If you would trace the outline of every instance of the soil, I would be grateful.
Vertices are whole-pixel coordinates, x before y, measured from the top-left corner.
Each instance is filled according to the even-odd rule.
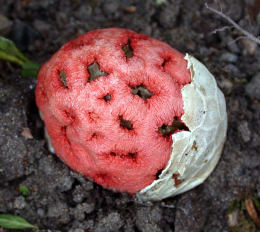
[[[35,78],[22,78],[20,67],[0,60],[0,213],[9,213],[22,216],[39,227],[39,231],[100,232],[118,231],[133,232],[220,232],[229,231],[226,210],[234,199],[243,199],[250,194],[260,198],[260,48],[253,42],[244,38],[237,40],[242,34],[232,28],[223,28],[227,23],[207,9],[203,0],[143,0],[92,0],[88,1],[78,0],[65,0],[61,1],[47,0],[25,0],[21,1],[9,0],[0,0],[0,35],[11,38],[30,59],[41,64],[48,59],[64,43],[84,33],[97,28],[112,27],[124,27],[163,40],[182,52],[192,54],[205,64],[214,75],[226,98],[228,115],[228,134],[222,157],[217,167],[207,180],[200,186],[179,196],[148,204],[140,204],[131,196],[106,190],[72,171],[55,156],[48,151],[43,135],[43,125],[39,117],[34,101]],[[212,1],[208,0],[209,4],[216,8],[222,7],[222,10],[240,25],[255,35],[259,33],[260,25],[259,0],[228,0]],[[29,194],[22,195],[19,189],[23,185],[29,189]],[[29,127],[33,138],[28,133]],[[224,29],[216,32],[220,28]]]

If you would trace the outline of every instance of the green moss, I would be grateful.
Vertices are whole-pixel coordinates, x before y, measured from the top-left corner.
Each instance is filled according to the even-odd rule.
[[[242,202],[240,200],[236,199],[232,201],[232,202],[228,207],[226,212],[228,213],[226,214],[231,214],[234,210],[238,209],[240,211],[242,208]]]
[[[20,186],[18,190],[21,194],[22,195],[25,197],[28,196],[29,192],[29,188],[26,186]]]
[[[260,202],[257,198],[253,198],[254,203],[257,209],[260,210]]]

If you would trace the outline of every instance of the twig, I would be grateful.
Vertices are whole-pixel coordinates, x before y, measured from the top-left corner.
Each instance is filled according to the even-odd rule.
[[[240,36],[235,39],[229,42],[228,44],[232,44],[241,39],[246,39],[249,37],[245,36]]]
[[[241,27],[234,21],[228,16],[226,15],[221,11],[219,11],[207,5],[209,4],[205,3],[206,8],[211,11],[223,18],[227,21],[235,28],[239,31],[249,39],[257,43],[258,44],[260,44],[260,39],[257,37],[253,35],[247,31],[245,30]]]
[[[229,26],[223,26],[225,27],[215,29],[215,30],[210,33],[215,34],[218,32],[221,32],[227,30],[227,29],[231,29],[233,27]]]

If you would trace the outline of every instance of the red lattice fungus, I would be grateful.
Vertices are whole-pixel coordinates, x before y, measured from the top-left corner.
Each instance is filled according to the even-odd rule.
[[[170,157],[172,140],[171,134],[188,129],[180,119],[183,113],[183,102],[181,96],[181,88],[190,82],[190,75],[184,55],[162,42],[144,35],[129,30],[114,28],[91,31],[66,44],[47,62],[43,65],[39,73],[36,91],[36,99],[37,105],[42,115],[55,152],[64,162],[74,170],[83,174],[104,187],[133,194],[141,190],[153,182],[158,176],[158,172],[165,168]]]

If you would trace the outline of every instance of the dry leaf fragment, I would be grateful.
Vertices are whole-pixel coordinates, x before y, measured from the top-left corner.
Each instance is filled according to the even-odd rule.
[[[228,226],[229,225],[231,227],[237,226],[238,225],[239,217],[239,210],[237,209],[235,210],[231,213],[227,215]]]
[[[248,213],[250,217],[259,228],[260,226],[260,219],[257,212],[254,204],[252,199],[246,199],[245,202],[245,206]]]
[[[26,128],[23,128],[23,130],[21,134],[25,139],[33,139],[33,137],[29,128],[28,127],[24,127]]]
[[[125,11],[128,13],[135,13],[137,8],[135,7],[137,6],[132,6],[134,5],[124,8],[124,12]]]

